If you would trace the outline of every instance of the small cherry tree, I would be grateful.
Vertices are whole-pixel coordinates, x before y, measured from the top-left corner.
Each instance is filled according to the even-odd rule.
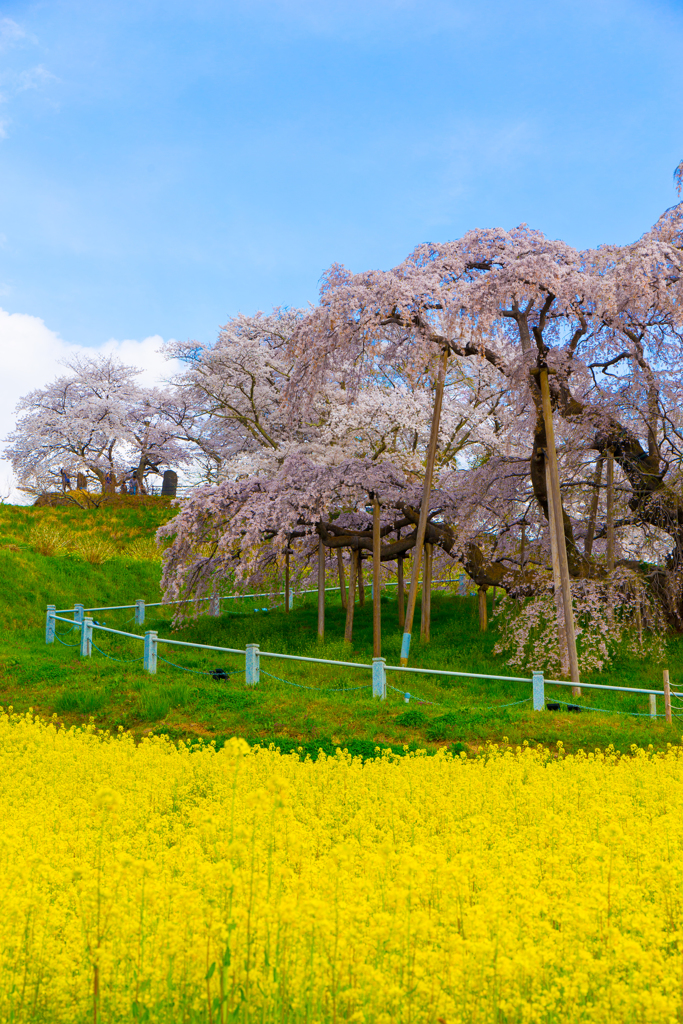
[[[158,389],[142,387],[137,381],[140,371],[111,357],[81,357],[65,363],[69,372],[58,377],[52,383],[25,396],[18,405],[18,424],[9,436],[5,455],[11,462],[22,488],[30,493],[38,493],[61,484],[64,469],[74,486],[78,472],[97,480],[103,490],[120,485],[128,474],[135,477],[143,490],[149,474],[159,474],[166,466],[182,466],[190,460],[189,451],[167,409],[173,402],[172,396]]]

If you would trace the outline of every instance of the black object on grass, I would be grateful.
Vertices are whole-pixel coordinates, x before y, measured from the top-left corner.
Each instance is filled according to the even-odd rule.
[[[568,704],[567,707],[567,711],[570,712],[578,713],[581,711],[581,707],[577,705],[572,704]]]
[[[217,681],[224,680],[228,680],[228,674],[223,668],[218,668],[211,671],[210,675]]]
[[[561,711],[561,703],[547,703],[545,708],[549,711]]]

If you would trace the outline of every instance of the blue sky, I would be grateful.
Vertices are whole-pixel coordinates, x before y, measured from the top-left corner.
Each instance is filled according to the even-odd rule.
[[[221,0],[61,0],[32,3],[3,0],[0,52],[0,305],[7,313],[38,318],[68,345],[99,347],[110,339],[185,338],[212,339],[228,315],[315,300],[320,273],[335,260],[355,270],[395,265],[419,242],[452,238],[475,226],[530,224],[580,247],[636,239],[675,198],[671,175],[683,152],[683,3],[585,0],[466,3],[455,0],[315,0]]]

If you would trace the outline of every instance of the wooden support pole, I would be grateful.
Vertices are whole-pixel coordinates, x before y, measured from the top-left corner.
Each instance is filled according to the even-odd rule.
[[[597,460],[593,483],[593,493],[591,499],[587,532],[585,541],[584,550],[587,557],[591,557],[597,519],[597,514],[599,502],[600,487],[604,457],[600,456]]]
[[[287,550],[285,554],[285,582],[284,607],[285,613],[290,613],[290,559],[289,550]]]
[[[343,550],[341,547],[337,549],[338,568],[341,602],[342,610],[346,610],[347,605],[346,590],[343,556]]]
[[[481,632],[486,632],[488,625],[486,587],[480,586],[478,590],[479,627]]]
[[[398,621],[399,628],[403,629],[405,621],[404,569],[404,556],[400,555],[397,558],[397,599]],[[401,531],[399,527],[397,530],[397,540],[401,540]]]
[[[547,455],[549,463],[552,499],[556,511],[555,520],[560,569],[561,583],[571,681],[576,684],[572,689],[572,695],[581,696],[579,685],[580,680],[570,581],[567,555],[557,457],[555,445],[553,419],[547,369],[543,368],[539,373],[543,412],[546,434]]]
[[[363,573],[362,558],[362,554],[359,550],[358,555],[357,574],[359,601],[359,606],[364,608],[365,602],[365,582]]]
[[[404,582],[404,560],[403,556],[399,555],[397,563],[397,592],[398,614],[398,620],[399,628],[403,629],[405,622],[405,605]]]
[[[325,549],[322,538],[320,536],[318,551],[318,639],[322,641],[324,639],[325,621]]]
[[[607,527],[606,531],[607,537],[607,569],[609,573],[613,573],[615,566],[615,547],[614,524],[614,456],[611,450],[607,457],[607,474],[606,511]]]
[[[636,624],[639,640],[639,646],[642,650],[643,641],[642,618],[640,594],[636,589],[635,600],[636,620]]]
[[[372,494],[373,508],[373,588],[372,592],[373,598],[373,658],[381,658],[381,599],[380,578],[381,556],[381,539],[380,506],[376,494]]]
[[[433,558],[433,545],[426,542],[424,552],[424,560],[422,590],[421,617],[421,638],[423,642],[430,643],[431,605],[431,589]]]
[[[400,664],[404,666],[408,664],[411,634],[415,609],[424,542],[429,511],[433,473],[436,454],[447,363],[449,350],[445,348],[439,368],[437,380],[423,492],[415,547],[413,553],[413,561],[401,652]]]
[[[569,669],[566,629],[562,596],[562,590],[557,535],[557,528],[550,476],[549,461],[547,456],[545,460],[546,478],[546,488],[548,504],[548,517],[554,589],[554,597],[556,612],[562,676],[567,676]]]
[[[663,672],[663,684],[664,694],[665,716],[666,722],[671,725],[672,722],[671,696],[670,687],[669,669],[665,669]]]
[[[345,641],[351,643],[353,635],[353,626],[356,584],[359,555],[357,551],[351,549],[349,580],[349,587],[347,601],[345,628]]]

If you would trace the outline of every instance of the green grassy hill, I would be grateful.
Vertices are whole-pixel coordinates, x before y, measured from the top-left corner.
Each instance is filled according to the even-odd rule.
[[[670,727],[647,718],[647,698],[636,694],[609,694],[586,691],[578,703],[598,711],[535,713],[530,710],[530,686],[526,683],[388,673],[389,697],[385,704],[372,699],[368,672],[261,658],[262,684],[254,690],[244,686],[244,656],[161,646],[156,678],[142,671],[140,642],[96,632],[93,658],[80,659],[77,634],[60,622],[58,642],[48,647],[44,642],[45,607],[49,601],[64,609],[79,601],[88,606],[158,601],[160,565],[152,537],[157,527],[174,513],[165,499],[127,499],[93,509],[0,507],[0,564],[4,591],[0,607],[0,704],[77,724],[92,718],[99,727],[132,729],[138,735],[164,731],[174,738],[216,740],[232,735],[314,753],[320,747],[331,752],[338,744],[368,755],[378,745],[436,748],[443,743],[473,749],[488,741],[552,743],[562,739],[567,749],[655,744],[679,742],[683,718]],[[369,663],[372,656],[372,607],[356,608],[353,649],[343,643],[343,614],[338,597],[330,596],[326,614],[326,641],[318,642],[314,596],[296,599],[294,611],[287,616],[280,606],[264,612],[265,600],[227,602],[221,618],[203,616],[174,634],[168,609],[149,609],[146,625],[135,628],[130,609],[99,614],[105,624],[141,634],[149,627],[164,636],[241,649],[251,641],[266,651]],[[419,667],[518,675],[493,653],[496,632],[479,633],[475,599],[437,592],[433,596],[432,644],[414,643],[410,662]],[[661,687],[661,665],[626,658],[593,680],[617,685]],[[383,651],[389,664],[398,664],[400,641],[395,598],[383,597]],[[677,637],[669,644],[668,663],[674,685],[683,678],[683,646]],[[571,700],[568,688],[547,690],[548,700]],[[216,668],[226,671],[226,681],[210,675]]]

